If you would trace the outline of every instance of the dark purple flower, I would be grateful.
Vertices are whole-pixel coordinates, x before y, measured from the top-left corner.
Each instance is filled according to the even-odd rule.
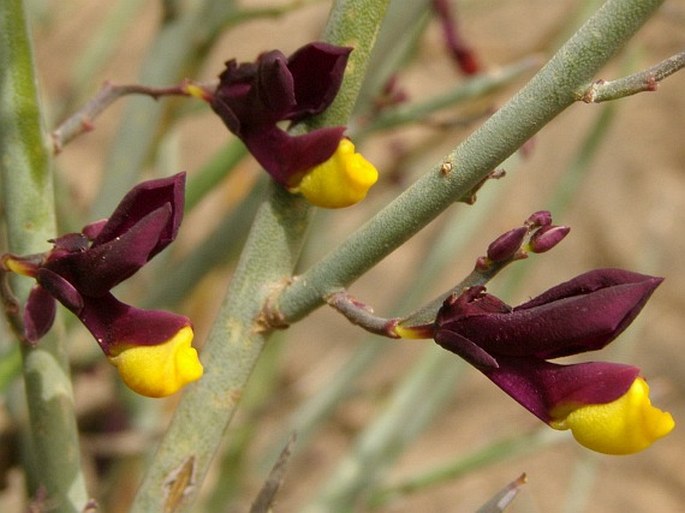
[[[112,288],[131,276],[175,239],[183,216],[185,175],[181,173],[172,177],[144,182],[134,188],[126,195],[108,220],[88,225],[83,232],[64,235],[53,240],[54,247],[28,274],[36,278],[38,285],[31,293],[25,313],[25,325],[41,327],[27,338],[32,341],[38,340],[49,328],[52,322],[47,322],[46,314],[50,309],[44,307],[47,301],[44,291],[48,292],[78,316],[90,298],[99,298],[107,295]],[[33,302],[39,302],[42,306],[36,307]]]
[[[616,269],[599,269],[584,274],[550,289],[541,295],[513,308],[486,292],[484,287],[473,287],[447,299],[438,313],[434,326],[434,340],[444,348],[459,355],[480,370],[504,391],[539,418],[557,429],[571,429],[580,443],[594,450],[614,454],[637,452],[672,430],[674,423],[671,416],[651,406],[648,396],[648,387],[635,366],[604,362],[594,362],[560,365],[546,360],[600,349],[616,338],[636,317],[662,279]]]
[[[88,225],[79,233],[66,234],[53,240],[54,248],[45,254],[22,257],[3,255],[2,264],[5,269],[36,278],[37,284],[30,293],[24,312],[24,335],[29,342],[36,342],[51,328],[55,315],[55,300],[60,302],[80,319],[93,335],[112,363],[116,365],[127,384],[140,393],[157,397],[173,393],[186,383],[199,378],[202,372],[195,350],[190,347],[193,335],[190,320],[184,316],[162,311],[141,310],[120,302],[109,292],[113,287],[130,277],[175,239],[183,217],[185,174],[181,173],[172,177],[144,182],[135,187],[125,196],[109,219]]]
[[[341,85],[344,71],[351,48],[338,47],[320,42],[305,45],[288,58],[278,50],[262,53],[254,63],[238,63],[234,60],[227,61],[225,70],[220,76],[220,83],[210,100],[211,107],[222,119],[230,131],[243,141],[253,155],[278,183],[288,187],[295,186],[305,172],[330,158],[340,143],[345,127],[328,127],[317,129],[302,135],[292,136],[278,126],[279,122],[288,121],[294,124],[323,112],[333,101]]]

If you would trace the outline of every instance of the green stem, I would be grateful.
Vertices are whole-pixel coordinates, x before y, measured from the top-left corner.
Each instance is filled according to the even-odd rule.
[[[37,253],[49,249],[48,240],[56,235],[53,184],[38,98],[31,45],[23,5],[20,0],[7,0],[0,3],[0,118],[3,122],[0,138],[0,168],[9,250],[17,254]],[[22,348],[22,362],[32,438],[32,459],[40,464],[34,466],[36,473],[29,481],[44,488],[53,511],[68,513],[81,512],[88,498],[81,470],[79,445],[68,362],[63,343],[61,326],[57,325],[35,348],[26,346]],[[21,278],[14,281],[14,292],[22,304],[26,301],[31,285],[28,280]]]
[[[551,120],[579,98],[577,93],[610,58],[640,27],[664,0],[609,0],[577,32],[524,88],[475,132],[418,181],[327,256],[284,289],[277,303],[273,318],[281,318],[287,323],[300,319],[322,304],[323,299],[334,291],[351,283],[420,230],[449,206],[464,196],[503,161]],[[440,170],[452,169],[448,174]]]
[[[269,196],[259,210],[228,291],[201,355],[206,372],[201,380],[188,388],[181,400],[172,421],[130,510],[137,513],[190,511],[199,487],[222,440],[225,430],[235,413],[242,393],[268,336],[259,323],[259,315],[263,304],[272,292],[266,284],[284,282],[293,272],[309,220],[311,210],[301,197],[295,196],[272,184]],[[324,112],[324,124],[345,124],[357,98],[345,88],[355,88],[365,71],[369,50],[373,44],[379,25],[346,23],[344,27],[328,30],[328,42],[340,45],[354,43],[355,49],[347,67],[356,78],[354,82],[344,80],[341,93],[347,102],[336,102],[335,113]],[[387,1],[345,0],[334,5],[330,24],[350,19],[351,13],[364,13],[364,20],[374,20],[380,24]]]
[[[454,391],[456,381],[465,366],[463,361],[446,358],[440,348],[432,346],[426,349],[420,359],[395,390],[389,399],[385,408],[357,439],[352,449],[320,491],[315,501],[304,509],[304,513],[341,513],[355,510],[359,498],[373,489],[382,474],[435,415],[446,397]]]
[[[376,509],[384,506],[389,502],[420,491],[424,491],[428,488],[450,482],[484,467],[513,457],[539,450],[543,446],[558,442],[564,439],[558,432],[551,430],[546,426],[530,433],[500,440],[471,452],[447,464],[417,474],[397,483],[375,491],[368,502],[371,509]]]
[[[360,128],[352,137],[361,139],[370,133],[393,128],[401,125],[424,120],[431,114],[443,109],[481,97],[511,83],[515,79],[539,66],[541,60],[537,57],[527,57],[509,66],[476,76],[468,81],[459,84],[450,90],[420,103],[404,104],[384,110],[367,125]]]

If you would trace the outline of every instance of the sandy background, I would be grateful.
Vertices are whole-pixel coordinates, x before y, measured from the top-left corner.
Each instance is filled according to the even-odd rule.
[[[655,404],[672,412],[678,423],[685,419],[685,359],[683,350],[685,273],[683,269],[685,210],[685,72],[666,80],[657,92],[620,100],[613,124],[571,206],[556,221],[572,226],[572,234],[556,251],[539,258],[524,287],[510,299],[514,303],[593,267],[616,266],[667,277],[634,328],[634,337],[624,333],[620,354],[613,348],[597,356],[636,363],[650,380]],[[680,428],[643,454],[624,457],[595,456],[570,442],[562,442],[495,465],[386,506],[388,512],[470,512],[523,471],[529,480],[509,512],[677,512],[685,510],[684,437]],[[536,136],[530,157],[509,169],[508,177],[487,187],[506,188],[471,245],[445,274],[442,287],[459,280],[495,235],[521,222],[530,213],[544,207],[601,108],[578,103],[546,127]],[[401,457],[385,477],[390,481],[427,469],[494,440],[534,429],[539,423],[475,371],[468,370],[449,403],[435,421]],[[310,447],[295,456],[276,511],[296,511],[323,481],[363,427],[378,413],[401,375],[425,349],[422,344],[396,343],[356,386],[353,398],[341,406]],[[349,357],[360,339],[359,331],[332,312],[320,310],[288,332],[278,397],[271,401],[255,429],[259,446],[281,436],[284,422],[299,403],[316,392]],[[487,68],[495,68],[547,47],[579,2],[531,0],[462,2],[463,30]],[[36,51],[43,92],[51,104],[57,104],[72,87],[70,71],[106,12],[103,2],[64,0],[58,6],[45,3],[50,22],[36,20]],[[228,57],[248,61],[261,51],[278,47],[287,54],[317,36],[326,18],[328,2],[321,2],[279,19],[248,23],[227,33],[199,78],[212,78]],[[93,199],[121,110],[117,104],[98,121],[97,130],[70,145],[56,161],[77,205]],[[433,150],[398,163],[409,178],[423,172],[478,124],[439,132],[426,128],[402,129],[370,143],[364,152],[382,171],[396,165],[396,152],[424,140]],[[359,281],[351,290],[385,316],[402,313],[389,310],[402,290],[402,277],[411,274],[432,234],[441,225],[437,222]],[[640,69],[682,50],[685,44],[685,2],[669,0],[617,60]],[[430,25],[414,60],[398,79],[413,101],[428,97],[463,79],[448,60],[436,22]],[[155,1],[142,6],[136,20],[120,34],[120,46],[93,84],[105,79],[133,83],[159,14]],[[218,119],[207,112],[179,125],[175,162],[191,174],[228,136]],[[360,208],[336,213],[333,228],[308,252],[311,258],[326,251],[387,201],[397,186],[384,179]],[[231,268],[220,269],[183,308],[193,315],[201,341],[215,309],[209,300],[220,297]],[[189,246],[206,233],[214,218],[212,211],[235,195],[235,182],[215,191],[205,207],[189,218],[179,244]],[[502,103],[513,88],[480,105],[450,111],[446,117],[461,119]],[[620,75],[615,63],[599,75],[610,80]],[[479,207],[455,207],[459,221]],[[248,177],[256,166],[249,162],[240,173]],[[583,476],[589,476],[585,497],[581,494]],[[234,511],[246,511],[251,495]]]

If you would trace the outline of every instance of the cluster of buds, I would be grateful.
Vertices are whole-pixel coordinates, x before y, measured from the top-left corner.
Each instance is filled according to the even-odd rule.
[[[552,217],[550,211],[539,211],[534,213],[525,221],[523,226],[512,229],[499,236],[488,246],[486,255],[478,258],[476,264],[476,269],[483,271],[491,269],[493,265],[525,258],[531,253],[542,253],[550,250],[563,240],[570,231],[570,227],[552,224]]]
[[[306,44],[288,58],[278,49],[261,54],[255,62],[238,64],[235,60],[227,61],[225,70],[221,73],[218,87],[213,91],[205,91],[189,84],[187,92],[207,101],[229,130],[243,141],[250,152],[276,182],[292,192],[301,194],[312,204],[326,208],[340,208],[352,205],[364,199],[369,189],[378,179],[378,173],[374,166],[355,150],[353,143],[344,136],[345,126],[319,128],[300,135],[293,135],[279,126],[280,122],[289,122],[291,126],[308,120],[326,110],[334,100],[340,87],[351,48],[336,46],[321,42]]]
[[[161,397],[173,394],[186,384],[201,378],[203,370],[196,351],[191,345],[193,338],[192,324],[187,317],[165,311],[143,310],[121,302],[111,293],[111,289],[134,274],[175,239],[183,217],[185,174],[181,173],[172,177],[144,182],[132,189],[122,200],[110,218],[87,225],[80,233],[69,233],[52,240],[54,247],[46,253],[25,256],[3,255],[0,261],[3,269],[33,278],[38,282],[30,292],[23,314],[24,338],[33,345],[48,332],[54,321],[56,310],[56,300],[76,315],[92,334],[111,363],[116,366],[123,380],[131,389],[145,396]]]

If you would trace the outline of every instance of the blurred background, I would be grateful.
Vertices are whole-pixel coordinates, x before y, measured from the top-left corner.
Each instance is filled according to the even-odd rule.
[[[458,358],[425,341],[390,341],[366,334],[326,307],[272,338],[205,486],[200,511],[247,512],[277,454],[294,428],[299,437],[277,505],[277,511],[472,512],[524,472],[528,481],[507,512],[679,512],[685,502],[685,480],[681,459],[685,446],[681,427],[640,455],[616,457],[593,454],[574,443],[569,433],[554,433]],[[457,204],[349,289],[386,318],[407,313],[460,281],[496,235],[519,225],[535,210],[551,209],[556,223],[572,226],[571,234],[558,248],[507,268],[487,289],[514,305],[582,272],[599,267],[619,267],[666,278],[634,325],[606,350],[583,358],[631,362],[640,367],[651,385],[653,402],[681,422],[685,417],[685,359],[681,339],[685,330],[685,273],[683,269],[685,210],[685,72],[666,79],[657,90],[601,105],[574,104],[503,165],[506,177],[485,184],[474,205]],[[300,267],[305,270],[438,161],[511,96],[602,2],[574,0],[464,0],[451,2],[461,34],[481,65],[480,73],[466,76],[451,59],[440,22],[427,1],[393,1],[369,78],[349,129],[359,148],[378,168],[382,177],[364,202],[348,210],[317,212]],[[204,103],[191,99],[123,98],[95,121],[95,130],[70,143],[54,160],[60,217],[64,230],[75,230],[110,211],[128,187],[122,176],[165,176],[185,169],[191,183],[213,164],[219,175],[189,212],[177,243],[119,293],[128,302],[172,308],[193,318],[199,347],[209,330],[251,220],[261,183],[259,167],[249,155],[231,162],[226,145],[239,151],[232,135]],[[329,1],[246,0],[226,3],[226,12],[241,12],[217,27],[215,20],[183,26],[184,14],[199,2],[123,0],[107,3],[78,0],[30,1],[39,84],[51,129],[95,94],[104,80],[160,86],[178,84],[183,77],[213,81],[229,58],[250,62],[261,52],[277,48],[287,54],[320,37],[330,6]],[[125,512],[151,449],[167,422],[175,400],[142,399],[123,389],[81,325],[68,325],[84,456],[91,487],[106,512]],[[685,1],[670,0],[597,78],[612,79],[649,67],[685,48]],[[12,406],[21,402],[19,380],[7,387],[0,422],[3,444],[0,511],[22,512],[23,480],[14,446],[22,434]],[[443,105],[395,126],[374,125],[381,113],[446,98]],[[399,105],[378,89],[392,78]],[[474,91],[460,102],[455,92]]]

